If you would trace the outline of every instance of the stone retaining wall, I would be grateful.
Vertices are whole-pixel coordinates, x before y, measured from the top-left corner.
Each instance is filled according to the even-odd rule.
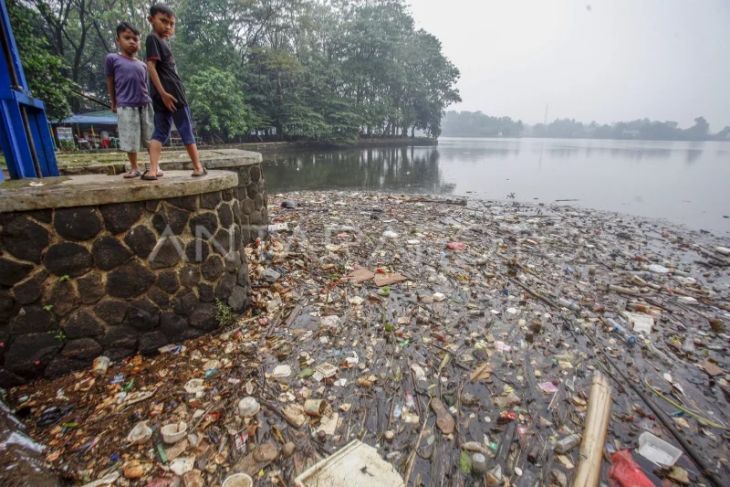
[[[242,232],[244,243],[249,243],[266,236],[269,222],[267,206],[267,195],[261,158],[260,154],[234,150],[223,150],[215,152],[223,153],[229,157],[214,158],[209,156],[205,163],[207,169],[234,171],[238,176],[237,198],[239,199],[241,207]],[[192,163],[186,159],[181,161],[164,161],[161,165],[162,170],[174,170],[183,169],[192,171]],[[234,155],[239,152],[245,154],[254,154],[258,157],[251,156],[247,157],[235,157]]]
[[[242,233],[245,244],[266,236],[266,230],[269,223],[267,207],[267,195],[261,153],[237,149],[200,150],[201,161],[208,170],[223,170],[235,172],[239,179],[237,197],[241,204]],[[59,169],[63,175],[92,174],[120,175],[129,169],[124,154],[104,154],[106,158],[113,157],[117,159],[103,162],[76,163],[72,164],[61,161]],[[160,166],[164,171],[177,170],[192,171],[192,164],[186,151],[169,151],[165,150]],[[141,164],[146,164],[142,159]]]
[[[247,304],[248,277],[241,226],[250,222],[241,218],[241,207],[261,216],[260,192],[247,190],[259,182],[249,170],[249,181],[243,202],[240,187],[181,197],[100,205],[0,213],[0,386],[8,387],[39,376],[54,376],[88,366],[95,357],[102,354],[117,359],[139,352],[151,353],[164,344],[201,335],[218,327],[217,300],[240,312]]]

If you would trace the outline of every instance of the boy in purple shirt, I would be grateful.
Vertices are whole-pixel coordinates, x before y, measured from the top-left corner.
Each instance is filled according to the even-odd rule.
[[[127,154],[132,169],[123,178],[134,178],[141,175],[137,163],[137,153],[144,148],[148,149],[153,130],[153,111],[148,90],[146,64],[135,57],[139,49],[139,31],[126,22],[121,22],[116,29],[116,42],[119,48],[119,54],[108,54],[105,61],[105,71],[107,79],[107,87],[112,105],[112,111],[118,114],[119,148]]]

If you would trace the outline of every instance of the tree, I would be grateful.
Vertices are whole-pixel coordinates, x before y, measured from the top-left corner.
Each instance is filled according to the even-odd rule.
[[[232,74],[214,67],[210,67],[192,76],[188,84],[188,96],[191,110],[195,115],[199,132],[212,140],[230,141],[245,134],[249,128],[249,116],[247,107],[240,84]]]
[[[23,68],[33,96],[44,101],[49,119],[60,119],[70,114],[69,100],[72,94],[72,83],[62,74],[66,69],[62,58],[51,53],[50,48],[40,28],[41,20],[36,13],[24,6],[13,1],[8,3],[8,8],[15,38],[19,49]]]
[[[715,138],[719,140],[730,140],[730,126],[726,126],[719,132],[715,135]]]
[[[279,137],[341,142],[354,140],[358,135],[405,135],[418,129],[436,137],[441,132],[441,117],[446,106],[460,100],[455,85],[460,72],[443,55],[439,40],[422,30],[416,31],[404,0],[173,0],[169,2],[178,16],[177,34],[171,41],[182,80],[188,87],[194,114],[207,138],[230,141],[250,129],[275,129]],[[67,77],[83,91],[105,98],[103,62],[106,53],[114,51],[115,26],[123,19],[145,32],[148,0],[23,0],[36,12],[51,51],[65,60]],[[77,97],[68,98],[75,110],[84,108],[84,102]],[[241,115],[236,121],[229,107]],[[222,92],[224,87],[236,94]]]
[[[710,128],[708,123],[705,118],[700,116],[694,119],[695,124],[689,128],[685,131],[688,138],[696,140],[707,140]]]

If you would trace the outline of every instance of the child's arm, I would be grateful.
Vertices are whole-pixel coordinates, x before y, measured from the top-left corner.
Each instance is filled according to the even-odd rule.
[[[116,95],[114,79],[115,70],[114,55],[112,54],[107,54],[105,61],[105,68],[106,82],[109,98],[111,102],[111,107],[112,111],[116,113]]]
[[[117,109],[116,104],[116,96],[114,82],[114,76],[107,76],[106,81],[107,89],[111,103],[111,108],[112,112],[116,113]]]
[[[147,64],[150,78],[154,87],[161,98],[163,103],[168,110],[172,112],[176,112],[176,104],[178,100],[164,89],[160,80],[156,67],[157,60],[153,59],[148,59]]]

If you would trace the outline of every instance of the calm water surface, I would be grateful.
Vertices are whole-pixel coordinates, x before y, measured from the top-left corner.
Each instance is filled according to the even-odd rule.
[[[300,190],[346,189],[436,193],[492,199],[514,198],[519,201],[553,203],[559,200],[575,200],[562,203],[663,219],[726,236],[730,235],[730,142],[678,142],[558,139],[501,139],[441,138],[437,147],[375,148],[281,154],[269,157],[265,168],[268,189],[270,193]]]

